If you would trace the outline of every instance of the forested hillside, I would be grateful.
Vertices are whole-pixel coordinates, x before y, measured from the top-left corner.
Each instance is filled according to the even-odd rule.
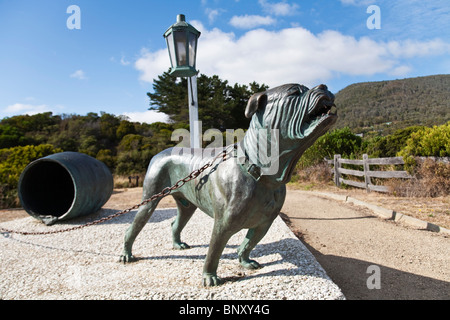
[[[377,132],[385,135],[406,127],[416,125],[430,126],[443,124],[450,120],[450,75],[435,75],[431,76],[389,81],[359,83],[348,86],[336,94],[336,104],[338,108],[339,119],[337,123],[337,128],[350,127],[354,132],[361,133]]]

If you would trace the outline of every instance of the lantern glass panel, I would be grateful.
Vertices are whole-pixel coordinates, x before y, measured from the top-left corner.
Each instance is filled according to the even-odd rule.
[[[170,58],[172,68],[176,67],[176,54],[175,50],[173,37],[173,33],[170,33],[167,37],[166,39],[168,47]]]
[[[186,66],[187,64],[187,58],[186,37],[186,32],[182,31],[173,31],[175,43],[177,54],[177,65],[180,66]]]
[[[191,33],[189,33],[189,66],[191,67],[195,67],[196,50],[197,42],[197,37],[195,34]]]

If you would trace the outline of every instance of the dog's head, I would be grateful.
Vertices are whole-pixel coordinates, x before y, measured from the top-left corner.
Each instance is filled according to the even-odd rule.
[[[245,116],[252,119],[246,135],[246,146],[247,153],[257,155],[252,162],[257,164],[270,162],[266,157],[257,151],[258,132],[264,129],[272,132],[276,130],[276,138],[268,138],[277,144],[279,155],[284,157],[280,166],[285,166],[276,178],[279,181],[285,183],[289,181],[296,163],[306,149],[312,145],[319,137],[327,132],[337,119],[336,107],[334,103],[334,96],[325,85],[320,85],[310,89],[298,84],[287,84],[253,95],[249,100],[245,112]]]
[[[336,107],[334,103],[334,96],[325,85],[320,85],[310,89],[304,86],[297,84],[287,84],[263,92],[254,94],[249,100],[245,112],[245,116],[249,118],[253,117],[252,122],[256,128],[280,129],[280,135],[281,139],[299,140],[310,145],[319,137],[328,131],[337,119]]]

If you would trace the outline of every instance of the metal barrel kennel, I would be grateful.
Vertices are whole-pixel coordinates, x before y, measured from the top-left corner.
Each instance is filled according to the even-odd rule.
[[[64,152],[51,155],[37,160],[29,164],[22,173],[19,180],[18,192],[21,203],[26,212],[33,217],[44,222],[45,224],[50,225],[60,221],[91,214],[99,210],[109,199],[113,190],[113,176],[105,164],[85,154],[74,152]]]

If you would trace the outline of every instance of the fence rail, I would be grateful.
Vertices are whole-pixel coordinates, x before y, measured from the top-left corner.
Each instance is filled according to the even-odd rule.
[[[397,178],[408,179],[413,178],[405,171],[370,171],[370,165],[404,165],[403,157],[381,158],[373,158],[369,159],[367,154],[364,154],[362,160],[344,159],[339,154],[335,154],[334,159],[327,162],[334,165],[334,181],[336,186],[340,187],[342,183],[356,187],[365,189],[368,191],[387,192],[390,190],[385,186],[372,184],[371,178]],[[342,175],[349,175],[353,176],[364,177],[364,182],[360,182],[343,178]],[[363,170],[358,170],[342,168],[342,164],[359,165],[363,167]]]

